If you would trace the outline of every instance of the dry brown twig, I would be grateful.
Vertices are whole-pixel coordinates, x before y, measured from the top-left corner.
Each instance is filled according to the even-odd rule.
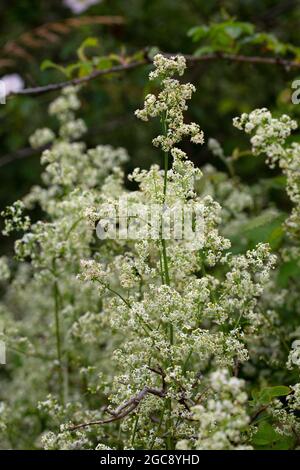
[[[146,386],[137,394],[121,405],[115,410],[106,410],[112,415],[109,419],[98,420],[87,422],[72,426],[67,429],[70,431],[72,431],[83,428],[93,425],[100,425],[107,424],[112,422],[117,421],[127,416],[135,410],[139,405],[142,400],[148,395],[154,395],[161,398],[165,397],[166,391],[162,389],[158,389]]]
[[[74,425],[68,428],[69,431],[73,431],[94,425],[101,425],[108,424],[112,422],[117,421],[124,418],[133,412],[139,405],[144,398],[148,395],[154,395],[158,397],[162,398],[166,397],[167,391],[167,386],[165,380],[165,373],[160,366],[154,367],[148,366],[148,369],[154,373],[160,376],[162,380],[162,388],[160,389],[155,388],[146,386],[137,394],[132,397],[127,401],[116,409],[112,411],[107,408],[106,412],[112,416],[109,418],[100,420],[96,420],[78,424],[79,425]],[[190,412],[190,405],[193,406],[197,403],[193,402],[190,398],[190,403],[185,395],[185,391],[186,390],[182,389],[178,402],[183,405],[186,411]],[[185,419],[193,420],[190,417]],[[153,416],[149,418],[153,420]],[[198,402],[200,401],[198,398]]]
[[[7,42],[2,49],[2,54],[0,54],[5,56],[0,58],[0,66],[9,66],[16,65],[18,59],[21,58],[32,61],[34,57],[31,52],[31,49],[37,49],[46,47],[50,44],[54,44],[58,42],[63,38],[61,37],[69,34],[75,29],[85,25],[93,25],[116,26],[124,24],[125,21],[123,17],[119,16],[98,16],[85,16],[78,18],[68,18],[62,21],[50,22],[44,24],[30,31],[26,31],[16,38]]]

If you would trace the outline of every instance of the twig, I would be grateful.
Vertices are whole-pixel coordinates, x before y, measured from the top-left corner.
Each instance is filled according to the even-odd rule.
[[[0,67],[12,66],[17,64],[19,58],[32,61],[34,57],[31,52],[32,49],[37,49],[42,47],[46,47],[50,44],[56,43],[61,40],[63,35],[69,34],[74,28],[78,28],[85,25],[105,25],[110,26],[121,25],[125,23],[125,19],[120,16],[84,16],[77,18],[72,17],[59,21],[45,23],[29,31],[26,31],[18,37],[14,39],[11,39],[3,45],[1,53],[5,54],[4,58],[0,57]]]
[[[165,390],[148,387],[146,386],[136,395],[131,398],[126,402],[118,407],[116,410],[112,411],[110,409],[109,413],[113,416],[107,419],[101,420],[92,421],[72,426],[67,430],[72,431],[83,428],[93,425],[100,425],[107,424],[112,422],[117,421],[127,416],[135,410],[139,405],[142,400],[149,394],[151,394],[163,398],[166,394]]]
[[[162,388],[165,392],[166,388],[166,384],[165,379],[166,375],[162,368],[159,366],[157,366],[157,368],[152,367],[148,366],[148,369],[153,372],[161,376],[162,380]]]
[[[253,415],[250,420],[250,424],[251,424],[257,419],[260,414],[266,410],[269,406],[269,404],[265,405],[258,409]]]
[[[64,88],[71,85],[79,85],[90,81],[104,75],[113,74],[125,71],[127,71],[144,65],[149,61],[143,60],[126,64],[117,65],[107,69],[93,71],[92,73],[83,77],[73,79],[62,82],[55,83],[43,86],[28,88],[23,89],[16,92],[13,92],[8,95],[9,98],[14,96],[21,95],[37,95],[46,93],[52,91],[56,91]]]
[[[137,68],[152,62],[152,60],[145,54],[145,58],[139,61],[130,63],[117,65],[107,69],[93,71],[92,73],[83,77],[71,79],[63,82],[53,83],[48,85],[36,87],[26,88],[10,94],[9,97],[20,95],[37,95],[62,89],[70,85],[77,85],[85,83],[105,75],[118,73]],[[221,60],[244,63],[255,64],[262,64],[282,66],[287,69],[296,68],[300,68],[300,62],[283,59],[278,57],[248,56],[237,54],[219,53],[214,53],[201,56],[183,55],[186,59],[188,63],[193,64],[210,61]],[[175,54],[166,53],[162,53],[167,57],[173,56]]]
[[[33,155],[41,152],[50,147],[47,145],[34,149],[30,147],[21,149],[16,151],[15,153],[9,154],[6,155],[0,158],[0,168],[16,160],[24,159]]]
[[[248,56],[240,54],[231,54],[227,53],[217,52],[197,57],[192,55],[184,55],[186,60],[191,63],[195,63],[203,61],[210,61],[221,60],[237,62],[241,62],[253,64],[257,64],[278,65],[288,69],[291,68],[300,68],[300,61],[293,61],[285,59],[279,57],[259,56]],[[175,54],[163,54],[168,57]]]
[[[17,160],[28,158],[34,155],[38,155],[45,150],[51,147],[51,145],[47,145],[32,149],[31,147],[22,148],[10,154],[7,154],[2,157],[0,155],[0,168],[12,163]],[[111,121],[104,123],[101,127],[101,131],[109,132],[113,130],[117,127],[124,123],[125,120],[131,120],[133,116],[124,115]],[[97,130],[97,134],[99,131],[99,127],[95,128]],[[90,129],[93,131],[93,127]],[[91,135],[93,135],[92,131]]]

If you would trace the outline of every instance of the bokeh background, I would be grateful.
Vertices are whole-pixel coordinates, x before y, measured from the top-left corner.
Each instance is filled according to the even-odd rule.
[[[121,0],[53,0],[49,1],[33,0],[2,0],[0,4],[1,29],[0,34],[0,78],[13,74],[19,74],[26,87],[58,82],[64,79],[60,72],[53,69],[41,70],[41,64],[47,59],[59,64],[69,64],[76,59],[76,51],[87,37],[96,37],[99,41],[99,54],[132,54],[147,47],[156,47],[165,52],[192,54],[196,47],[187,33],[194,26],[218,22],[230,18],[253,23],[258,30],[274,34],[283,42],[300,46],[300,2],[289,0],[280,1],[268,0],[209,0]],[[296,118],[300,116],[300,105],[296,106],[291,103],[291,83],[300,73],[297,69],[288,69],[277,66],[234,63],[221,60],[200,63],[189,69],[185,78],[196,85],[197,90],[189,110],[189,118],[198,121],[205,133],[206,141],[210,137],[218,138],[229,155],[237,147],[243,148],[246,144],[244,136],[232,127],[232,118],[242,112],[265,106],[277,112],[287,112]],[[81,92],[82,114],[89,128],[86,140],[89,146],[104,143],[127,148],[131,157],[127,170],[137,166],[146,168],[153,162],[159,161],[160,156],[150,143],[155,133],[155,123],[145,125],[134,118],[134,110],[140,107],[148,88],[148,65],[132,71],[91,81]],[[29,136],[38,127],[56,127],[57,123],[47,116],[47,106],[58,92],[34,96],[19,96],[8,99],[6,105],[0,105],[0,209],[24,195],[33,184],[39,183],[41,170],[38,153],[30,151],[28,142]],[[243,158],[239,168],[239,175],[249,182],[254,181],[267,171],[261,159]],[[192,160],[200,166],[213,159],[206,145],[199,149],[195,146],[186,148]],[[1,254],[11,251],[11,241],[1,239]],[[102,16],[113,17],[103,24]],[[214,165],[222,167],[222,162],[213,161]]]

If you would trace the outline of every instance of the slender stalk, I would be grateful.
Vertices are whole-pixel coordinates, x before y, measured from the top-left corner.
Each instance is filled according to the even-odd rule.
[[[53,287],[54,298],[54,302],[55,328],[56,343],[57,357],[59,368],[59,373],[60,393],[61,401],[64,402],[64,392],[63,394],[64,386],[64,379],[62,359],[61,336],[60,328],[59,307],[59,290],[58,285],[56,280]]]
[[[131,442],[131,447],[135,446],[134,445],[135,438],[137,430],[138,420],[139,420],[139,416],[137,413],[135,420],[133,430]]]
[[[22,355],[29,358],[34,358],[39,359],[45,361],[53,361],[53,357],[48,356],[36,353],[27,352],[15,347],[8,344],[6,344],[6,348],[17,354]]]
[[[166,242],[164,238],[163,237],[163,233],[161,233],[161,239],[162,251],[164,270],[164,280],[165,284],[170,285],[170,278],[169,274],[168,261],[166,249]],[[163,195],[163,206],[165,203],[167,191],[167,186],[168,164],[168,152],[164,152],[164,174]],[[164,134],[167,135],[167,126],[166,119],[167,115],[162,118],[162,125]]]
[[[164,276],[164,272],[162,260],[162,254],[160,250],[159,249],[159,253],[160,269],[161,281],[163,285],[165,283]]]
[[[168,451],[174,449],[174,440],[172,434],[172,402],[169,397],[166,401],[166,407],[168,411],[168,416],[166,422],[167,434],[166,441],[166,445]],[[164,282],[166,285],[170,285],[170,279],[166,246],[166,241],[163,237],[164,235],[161,229],[161,238],[162,254],[164,270]],[[164,152],[164,173],[163,196],[163,205],[165,204],[167,192],[168,173],[169,157],[168,152]],[[169,323],[168,328],[169,332],[169,336],[170,346],[174,345],[174,332],[172,323]],[[166,136],[168,131],[167,126],[167,115],[162,117],[162,124],[164,135]]]
[[[155,441],[159,434],[163,421],[163,419],[165,411],[167,404],[167,400],[166,400],[163,407],[161,414],[160,420],[158,426],[158,427],[152,441],[150,447],[150,449],[151,451],[155,443]]]
[[[164,154],[164,185],[163,189],[164,199],[165,202],[165,198],[167,190],[167,181],[168,163],[168,154],[166,151]]]
[[[98,283],[102,285],[109,291],[120,298],[125,304],[128,308],[131,308],[131,306],[130,302],[125,299],[120,293],[110,287],[109,285],[105,284],[99,280],[97,280]],[[142,317],[138,314],[137,315],[137,316],[141,322],[143,328],[146,332],[148,335],[148,333],[147,329],[151,331],[154,329],[144,321]]]
[[[168,265],[168,261],[166,249],[166,241],[163,239],[161,239],[162,250],[162,254],[164,271],[164,283],[168,285],[170,285],[170,279]]]
[[[172,406],[171,399],[169,398],[167,399],[168,415],[167,426],[168,430],[167,441],[167,450],[174,450],[174,440],[171,432],[172,426],[172,420],[171,416],[172,410]]]

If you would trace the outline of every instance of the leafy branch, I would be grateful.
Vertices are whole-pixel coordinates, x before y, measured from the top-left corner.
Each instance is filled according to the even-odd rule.
[[[53,83],[43,86],[26,88],[10,94],[9,97],[20,95],[38,95],[59,90],[71,85],[78,85],[83,84],[103,76],[125,72],[152,63],[152,59],[147,52],[140,60],[127,63],[124,63],[99,70],[95,70],[91,73],[82,77],[75,78],[61,82]],[[252,64],[262,64],[280,66],[288,70],[293,68],[300,69],[300,62],[296,60],[289,60],[278,57],[264,56],[249,56],[245,55],[220,52],[215,52],[200,56],[184,55],[187,62],[192,66],[202,62],[208,62],[221,60],[225,61]],[[174,54],[166,53],[162,53],[168,58]]]

